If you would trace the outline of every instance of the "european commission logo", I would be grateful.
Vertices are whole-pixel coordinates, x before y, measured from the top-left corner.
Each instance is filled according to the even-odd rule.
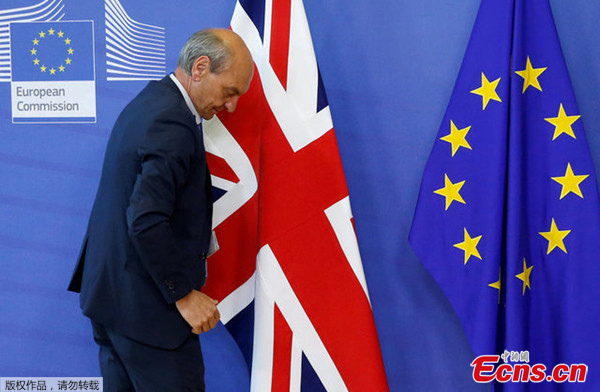
[[[53,22],[10,23],[11,83],[12,109],[13,123],[96,122],[95,71],[93,21],[55,21]]]
[[[166,74],[166,50],[165,28],[157,26],[139,22],[131,18],[118,0],[105,0],[106,37],[106,61],[107,81],[155,80],[160,79]]]

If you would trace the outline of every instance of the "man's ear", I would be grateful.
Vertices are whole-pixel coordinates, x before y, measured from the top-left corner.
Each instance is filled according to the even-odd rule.
[[[206,56],[199,56],[194,62],[192,66],[191,73],[192,79],[195,81],[200,81],[206,74],[210,72],[210,59]]]

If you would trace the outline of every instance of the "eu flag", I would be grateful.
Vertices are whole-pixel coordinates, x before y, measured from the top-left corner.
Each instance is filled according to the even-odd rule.
[[[519,353],[512,361],[546,364],[549,373],[556,364],[585,364],[590,367],[585,384],[541,382],[495,384],[497,389],[548,390],[581,387],[585,390],[600,390],[600,340],[598,333],[600,318],[600,203],[595,175],[581,116],[578,110],[548,0],[482,0],[456,84],[425,169],[410,237],[412,247],[444,291],[456,311],[475,355]]]
[[[11,75],[12,81],[49,81],[94,80],[93,22],[89,21],[71,21],[55,22],[22,22],[10,24],[11,66]]]

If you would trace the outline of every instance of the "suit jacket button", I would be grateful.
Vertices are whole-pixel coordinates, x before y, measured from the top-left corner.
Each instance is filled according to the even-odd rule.
[[[167,287],[172,291],[174,291],[175,287],[175,285],[173,281],[169,280],[165,280],[165,282],[164,282]]]

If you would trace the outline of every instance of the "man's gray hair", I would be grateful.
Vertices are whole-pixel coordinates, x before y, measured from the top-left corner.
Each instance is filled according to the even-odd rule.
[[[231,52],[222,39],[215,34],[213,30],[209,29],[196,32],[190,37],[181,50],[177,65],[185,71],[190,76],[192,67],[196,59],[202,56],[207,56],[210,60],[210,71],[214,73],[219,73],[225,70],[229,65],[229,61],[231,57]]]

